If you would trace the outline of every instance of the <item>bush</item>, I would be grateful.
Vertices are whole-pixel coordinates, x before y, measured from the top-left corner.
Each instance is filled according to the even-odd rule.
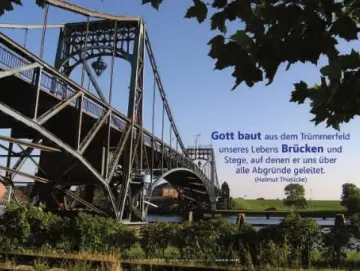
[[[171,241],[173,236],[176,232],[174,227],[172,223],[157,222],[151,223],[145,225],[141,227],[140,232],[141,239],[140,242],[141,246],[147,257],[151,258],[157,256],[158,253],[161,258],[164,258],[165,254],[165,250],[169,245]]]
[[[134,231],[110,218],[105,218],[97,216],[81,213],[78,217],[70,219],[66,217],[61,217],[49,212],[46,212],[40,207],[27,206],[23,208],[9,206],[4,214],[0,219],[0,249],[12,249],[21,247],[26,248],[38,248],[47,247],[66,250],[100,251],[104,252],[115,251],[123,251],[133,246],[138,241]]]
[[[137,244],[131,247],[131,248],[124,251],[123,251],[121,255],[122,259],[144,259],[146,256],[143,250],[139,244]]]
[[[3,249],[7,246],[10,249],[17,246],[38,248],[45,246],[56,247],[56,244],[61,243],[66,238],[65,234],[68,230],[68,224],[66,219],[63,219],[51,213],[44,212],[42,207],[38,207],[28,206],[20,208],[10,205],[6,207],[6,211],[0,219],[0,227],[4,242],[0,242]]]
[[[76,218],[75,234],[76,238],[76,244],[79,250],[90,251],[101,251],[108,252],[112,251],[121,252],[129,248],[137,242],[137,238],[135,232],[124,225],[111,218],[106,218],[88,214],[82,213]]]

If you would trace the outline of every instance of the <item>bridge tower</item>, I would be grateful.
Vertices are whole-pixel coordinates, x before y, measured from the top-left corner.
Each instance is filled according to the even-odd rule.
[[[112,90],[114,67],[114,58],[120,58],[130,63],[131,71],[127,117],[131,120],[130,127],[126,127],[123,132],[119,144],[114,146],[110,137],[110,124],[117,124],[111,113],[105,113],[86,136],[90,138],[95,137],[96,131],[100,126],[100,122],[108,127],[101,143],[102,147],[101,154],[102,158],[100,167],[101,175],[108,183],[114,198],[119,220],[144,221],[147,216],[144,203],[146,191],[144,181],[142,177],[144,156],[143,151],[144,140],[143,125],[143,95],[144,73],[145,31],[145,24],[141,19],[132,21],[124,19],[89,21],[89,16],[87,22],[72,23],[66,24],[60,30],[55,63],[55,68],[68,78],[78,65],[83,65],[81,85],[83,85],[85,71],[100,99],[112,106]],[[87,61],[93,60],[92,67],[98,77],[107,68],[107,64],[101,59],[105,56],[112,56],[109,97],[105,97]],[[95,185],[85,184],[74,188],[91,202],[94,197]],[[53,93],[66,92],[66,87],[57,84],[53,80],[51,88]],[[40,159],[40,166],[47,170],[51,170],[52,165],[48,164],[44,155]],[[34,189],[33,198],[41,198],[41,194],[35,191],[44,191],[44,184],[35,183],[37,187],[41,185],[42,189]],[[81,149],[80,141],[84,136],[79,125],[77,146]],[[85,101],[81,99],[78,104],[78,108],[82,108]],[[120,155],[122,160],[121,167],[117,166]],[[73,205],[82,205],[78,202],[74,201]],[[79,123],[82,121],[80,116]]]
[[[231,205],[230,190],[229,185],[225,181],[221,186],[221,196],[219,200],[217,205],[218,209],[223,209],[227,210],[231,209]]]

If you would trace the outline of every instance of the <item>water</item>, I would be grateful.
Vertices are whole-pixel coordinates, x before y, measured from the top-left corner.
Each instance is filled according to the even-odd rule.
[[[253,217],[247,216],[245,221],[249,224],[264,225],[264,226],[269,225],[275,225],[280,223],[284,218],[282,217],[269,217],[271,218],[267,219],[264,217]],[[148,215],[148,221],[151,222],[157,221],[162,222],[181,222],[186,221],[186,218],[182,217],[183,216],[169,215]],[[325,226],[331,226],[335,224],[335,218],[328,218],[324,221],[323,218],[311,218],[315,221],[320,225]],[[237,217],[235,216],[229,216],[223,218],[234,225],[236,222]]]
[[[265,225],[263,226],[270,225],[275,225],[280,223],[284,218],[282,217],[269,217],[271,218],[267,219],[264,217],[252,217],[248,216],[250,217],[246,217],[246,221],[248,224]],[[157,221],[164,222],[182,222],[186,220],[186,218],[182,216],[172,215],[148,215],[148,221],[151,222]],[[336,219],[332,218],[326,218],[328,219],[324,220],[321,218],[313,218],[319,225],[326,226],[330,226],[334,225]],[[236,222],[237,217],[235,216],[229,216],[224,218],[229,222],[233,224],[237,223]],[[0,206],[0,215],[4,212],[5,206],[1,205]]]

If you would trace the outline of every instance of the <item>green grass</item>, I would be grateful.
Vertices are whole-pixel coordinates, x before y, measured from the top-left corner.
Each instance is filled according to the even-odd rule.
[[[263,211],[269,208],[275,208],[279,211],[288,211],[291,209],[287,206],[285,206],[282,200],[277,200],[267,199],[263,200],[247,199],[233,199],[233,210]],[[308,202],[308,208],[305,210],[312,211],[343,211],[346,209],[340,205],[340,201],[330,200],[313,200]]]

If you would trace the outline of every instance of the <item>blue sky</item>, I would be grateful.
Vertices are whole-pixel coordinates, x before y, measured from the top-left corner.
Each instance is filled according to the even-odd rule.
[[[140,0],[95,0],[91,1],[75,0],[70,2],[90,9],[121,16],[142,16],[145,20],[165,90],[177,125],[185,145],[192,145],[196,134],[201,133],[201,144],[210,144],[210,136],[213,131],[228,131],[257,132],[273,134],[306,132],[311,133],[333,133],[335,130],[327,129],[322,125],[316,127],[310,121],[312,116],[309,112],[309,106],[289,103],[290,95],[294,83],[302,80],[310,84],[316,83],[319,79],[318,67],[308,64],[294,65],[287,73],[282,66],[271,86],[261,83],[251,88],[242,85],[234,91],[230,90],[234,83],[230,70],[213,71],[215,62],[208,55],[209,49],[207,42],[216,33],[210,30],[209,20],[199,25],[196,20],[182,19],[192,1],[165,1],[158,12],[149,5],[142,6]],[[355,119],[349,124],[342,125],[341,131],[351,133],[351,141],[343,143],[344,152],[339,158],[339,163],[326,166],[326,174],[321,176],[311,176],[305,185],[307,196],[316,199],[339,199],[341,192],[341,184],[347,181],[360,185],[359,170],[356,161],[360,148],[359,120]],[[229,182],[232,196],[252,198],[262,197],[269,198],[282,198],[284,184],[273,184],[255,183],[252,176],[235,175],[233,166],[224,165],[224,156],[217,154],[218,173],[220,180]],[[43,11],[30,1],[24,0],[24,5],[0,17],[0,23],[43,24]],[[128,95],[127,90],[130,76],[128,63],[122,60],[117,60],[116,64],[114,94],[114,105],[125,113]],[[145,127],[151,131],[151,106],[153,82],[149,63],[147,61],[145,88]],[[86,21],[84,17],[50,7],[48,23],[53,24],[75,21]],[[58,30],[47,30],[44,59],[53,65]],[[32,30],[28,35],[27,47],[38,55],[41,30]],[[24,42],[24,30],[1,30],[20,43]],[[156,113],[156,135],[161,136],[161,104],[157,102]],[[240,142],[213,142],[215,149],[224,146],[241,146]],[[105,91],[109,84],[109,71],[106,71],[99,80]],[[351,48],[359,49],[358,43],[353,46],[342,43],[339,49],[344,52],[350,52]],[[79,78],[78,70],[74,76],[75,80]],[[252,145],[249,141],[245,145]],[[338,145],[343,142],[332,143]],[[331,144],[327,141],[325,146]],[[253,142],[256,146],[259,142]]]

